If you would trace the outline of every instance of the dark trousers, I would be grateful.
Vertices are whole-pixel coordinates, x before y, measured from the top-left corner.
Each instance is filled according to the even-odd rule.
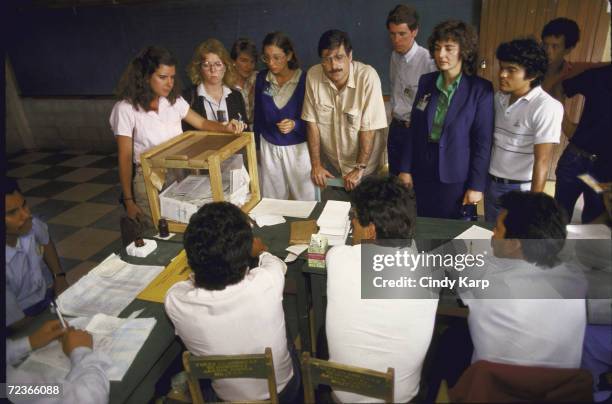
[[[442,183],[439,178],[439,145],[436,143],[429,143],[427,148],[422,155],[415,157],[417,167],[413,166],[413,179],[417,205],[417,216],[453,219],[460,219],[463,198],[466,188],[465,183]]]
[[[593,174],[594,162],[584,157],[578,155],[566,148],[566,149],[559,160],[556,171],[556,183],[555,198],[568,214],[568,221],[571,221],[575,204],[579,196],[583,193],[584,199],[584,207],[581,219],[583,223],[589,223],[595,219],[604,212],[604,206],[602,197],[594,192],[592,189],[576,176],[583,174],[588,173],[594,176],[598,181],[606,181],[611,178],[601,178]]]
[[[389,170],[389,173],[393,175],[398,175],[401,169],[399,169],[402,159],[404,147],[409,135],[409,129],[393,120],[392,121],[389,128],[387,146]]]

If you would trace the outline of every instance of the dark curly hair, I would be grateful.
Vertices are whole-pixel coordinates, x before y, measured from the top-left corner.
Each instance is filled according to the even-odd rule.
[[[351,194],[351,201],[356,212],[356,217],[361,226],[367,226],[372,222],[376,228],[377,240],[394,239],[410,240],[414,238],[416,218],[416,202],[413,190],[402,185],[396,177],[389,177],[369,176],[364,179],[354,190]]]
[[[478,49],[478,35],[474,27],[460,20],[447,20],[440,23],[435,26],[432,33],[428,39],[428,47],[431,57],[434,58],[435,47],[437,42],[442,41],[451,40],[459,44],[460,54],[462,62],[462,71],[467,74],[471,75],[476,72]]]
[[[135,107],[139,107],[146,111],[151,110],[150,103],[156,97],[152,90],[148,81],[151,75],[158,69],[160,65],[176,66],[177,62],[173,55],[167,50],[163,48],[154,46],[149,46],[144,49],[131,61],[121,77],[117,87],[116,94],[119,99],[127,101]],[[176,100],[180,95],[181,91],[178,74],[175,78],[175,83],[167,98],[172,105]]]
[[[575,47],[580,38],[580,30],[578,24],[573,20],[561,17],[549,21],[543,28],[541,35],[542,40],[546,37],[552,36],[557,37],[563,36],[564,40],[564,45],[567,50]]]
[[[389,12],[386,22],[386,27],[389,28],[389,24],[392,23],[398,25],[405,23],[412,32],[419,27],[419,16],[415,8],[409,5],[399,4]]]
[[[530,84],[531,88],[538,86],[542,81],[545,74],[548,68],[548,61],[544,47],[533,38],[521,38],[500,44],[497,49],[496,54],[497,59],[502,62],[513,63],[519,65],[525,69],[525,78],[533,78]]]
[[[500,196],[500,206],[508,212],[503,222],[506,229],[505,239],[520,239],[523,255],[528,262],[547,267],[553,267],[559,262],[558,255],[564,246],[567,233],[566,227],[567,223],[566,215],[555,199],[543,193],[512,191]]]
[[[238,283],[242,280],[251,261],[251,252],[253,241],[253,234],[246,214],[233,204],[226,202],[215,202],[204,205],[191,217],[184,235],[184,245],[189,264],[195,275],[195,286],[210,290],[223,290],[226,286]]]
[[[287,57],[289,53],[292,53],[292,58],[288,62],[288,66],[290,70],[296,70],[299,66],[299,61],[292,42],[288,36],[282,32],[276,31],[277,32],[268,33],[265,37],[262,43],[262,55],[266,46],[276,46],[282,50]]]

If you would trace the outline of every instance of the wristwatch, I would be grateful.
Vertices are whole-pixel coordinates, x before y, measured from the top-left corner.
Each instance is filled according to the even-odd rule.
[[[356,164],[354,167],[355,169],[364,170],[366,169],[367,165],[365,164]]]
[[[60,273],[55,273],[53,274],[53,278],[56,279],[63,276],[64,277],[66,276],[66,272],[58,272]]]

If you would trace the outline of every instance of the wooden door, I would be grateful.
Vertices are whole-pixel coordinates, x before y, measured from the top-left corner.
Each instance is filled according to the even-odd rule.
[[[580,41],[566,59],[573,62],[601,62],[607,38],[610,33],[610,15],[608,11],[608,0],[482,0],[479,40],[479,55],[480,59],[479,75],[491,81],[496,89],[498,88],[498,78],[499,64],[495,57],[496,48],[501,43],[520,37],[533,36],[539,41],[542,28],[550,20],[559,17],[565,17],[575,20],[580,28]],[[583,104],[582,96],[576,96],[565,101],[565,108],[573,122],[578,122]],[[563,135],[560,145],[556,147],[553,161],[549,174],[549,179],[554,179],[554,173],[559,156],[567,144],[567,139]]]

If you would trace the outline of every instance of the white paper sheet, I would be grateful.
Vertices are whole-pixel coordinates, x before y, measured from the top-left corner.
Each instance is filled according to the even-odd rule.
[[[317,225],[322,228],[331,228],[344,230],[346,221],[348,220],[348,216],[351,206],[349,202],[331,200],[327,201],[323,210],[317,221]]]
[[[601,224],[584,224],[582,225],[567,225],[566,228],[568,232],[567,239],[611,239],[611,232],[609,228],[605,225]]]
[[[282,200],[267,198],[263,198],[258,205],[254,207],[250,213],[253,217],[257,217],[260,215],[280,215],[288,217],[304,218],[308,218],[316,205],[316,201],[302,201]]]
[[[284,217],[280,215],[276,215],[260,214],[261,215],[256,215],[254,218],[258,226],[261,227],[270,226],[285,223],[286,221]]]
[[[134,299],[164,268],[163,266],[150,266],[127,264],[109,276],[106,271],[102,271],[104,276],[100,276],[95,268],[72,285],[57,298],[57,302],[62,313],[69,316],[82,316],[91,317],[99,313],[115,316],[119,315]]]
[[[493,234],[492,231],[476,225],[472,225],[471,227],[459,235],[454,238],[457,239],[470,239],[474,240],[483,239],[490,240]]]
[[[156,318],[123,319],[102,314],[96,314],[92,319],[80,317],[72,321],[81,324],[88,322],[86,329],[93,337],[94,351],[102,352],[110,357],[112,361],[112,367],[106,372],[110,381],[121,381],[156,324]],[[71,367],[70,359],[63,353],[60,341],[54,341],[46,346],[33,352],[29,356],[20,367],[21,370],[44,374],[46,376],[61,380],[67,375]]]

